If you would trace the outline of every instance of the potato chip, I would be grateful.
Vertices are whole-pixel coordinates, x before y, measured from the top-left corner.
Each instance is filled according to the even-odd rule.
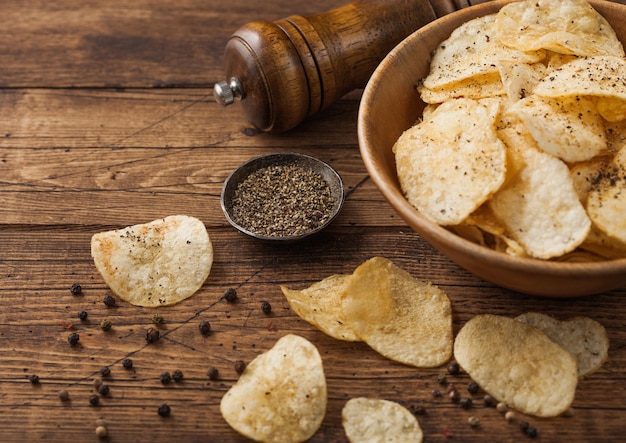
[[[515,319],[526,323],[537,328],[546,334],[550,338],[569,352],[576,358],[578,365],[578,374],[579,378],[585,377],[600,368],[608,356],[609,340],[605,329],[599,322],[587,317],[577,317],[561,321],[545,314],[534,312],[518,315]]]
[[[534,88],[545,75],[546,68],[542,63],[530,64],[508,61],[500,61],[498,64],[498,70],[507,96],[512,103],[522,99],[531,94]]]
[[[590,252],[605,259],[615,259],[626,258],[626,243],[610,237],[594,225],[593,224],[591,230],[585,241],[579,246],[582,250]]]
[[[603,97],[598,98],[597,108],[602,117],[609,122],[618,122],[626,120],[626,99],[621,98],[607,97]]]
[[[152,307],[171,305],[190,297],[200,288],[209,275],[213,260],[213,248],[205,226],[201,221],[193,217],[182,215],[175,215],[143,224],[139,224],[120,229],[94,234],[91,239],[91,253],[97,269],[110,289],[123,300],[137,306]]]
[[[528,51],[544,49],[560,53],[582,56],[607,55],[624,56],[624,50],[614,31],[606,20],[585,0],[528,0],[519,2],[513,2],[502,7],[496,16],[494,26],[496,39],[508,46],[524,51]]]
[[[253,359],[247,366],[237,382],[228,390],[221,400],[220,409],[223,417],[232,428],[241,434],[256,441],[283,443],[303,442],[312,437],[319,428],[326,414],[327,398],[327,386],[321,358],[318,351],[314,345],[302,337],[291,334],[279,339],[271,349]]]
[[[626,209],[626,150],[622,149],[619,153],[616,154],[612,161],[602,172],[597,182],[589,193],[587,201],[587,210],[592,221],[600,230],[610,237],[615,239],[622,243],[626,243]]]
[[[626,59],[620,57],[604,56],[595,56],[597,57],[578,58],[554,70],[548,72],[535,88],[534,93],[541,96],[548,97],[590,96],[610,98],[617,111],[626,99],[626,83],[623,78],[626,70]]]
[[[499,101],[491,100],[478,101],[467,99],[457,99],[443,103],[432,113],[430,118],[405,131],[393,147],[399,180],[408,201],[426,217],[442,225],[454,225],[460,223],[494,193],[504,183],[507,162],[505,146],[495,132],[495,122],[499,108]]]
[[[567,166],[560,160],[534,148],[523,149],[526,165],[518,175],[492,197],[489,203],[496,216],[503,222],[512,238],[518,241],[530,256],[545,259],[559,256],[573,250],[584,241],[589,231],[591,223],[575,191]]]
[[[601,175],[601,171],[607,167],[610,160],[610,156],[598,156],[588,161],[577,163],[570,168],[570,174],[574,187],[579,199],[583,205],[586,205],[587,197],[593,186],[600,176]]]
[[[378,353],[394,361],[417,367],[437,367],[449,360],[452,349],[452,314],[450,301],[444,292],[430,283],[417,280],[387,259],[380,257],[375,257],[358,266],[349,281],[342,300],[343,311],[351,326],[357,335]]]
[[[344,314],[341,305],[341,298],[351,275],[337,274],[326,278],[302,290],[293,290],[281,284],[281,289],[291,307],[299,317],[311,324],[326,334],[336,339],[348,341],[359,341]]]
[[[479,99],[498,96],[505,93],[504,86],[498,73],[488,73],[490,74],[479,75],[452,83],[438,88],[426,88],[423,84],[419,84],[417,88],[421,98],[426,104],[439,104],[449,100],[460,98],[465,98],[477,100]]]
[[[498,73],[497,63],[502,60],[515,61],[523,63],[533,63],[539,61],[545,57],[545,51],[530,51],[513,49],[502,44],[493,37],[496,14],[491,14],[468,21],[453,31],[450,36],[435,49],[431,62],[430,72],[423,82],[424,87],[432,90],[444,87],[454,83],[483,75],[494,74]]]
[[[498,400],[523,413],[541,417],[557,416],[567,410],[573,402],[578,380],[577,361],[571,354],[538,329],[515,319],[497,315],[478,315],[467,322],[458,333],[454,345],[454,357],[461,367],[488,393]]]
[[[415,416],[407,409],[398,403],[382,399],[360,397],[351,399],[347,402],[342,410],[342,423],[349,443],[369,443],[406,442],[419,443],[423,441],[423,433]]]
[[[595,102],[591,98],[581,97],[564,97],[556,99],[535,96],[531,96],[517,102],[509,108],[508,112],[513,113],[521,119],[535,140],[538,147],[545,152],[570,163],[588,160],[607,151],[607,144],[603,120],[596,108]]]
[[[623,120],[619,122],[607,122],[605,126],[606,130],[608,148],[610,152],[615,153],[619,152],[621,149],[626,147],[626,120]]]

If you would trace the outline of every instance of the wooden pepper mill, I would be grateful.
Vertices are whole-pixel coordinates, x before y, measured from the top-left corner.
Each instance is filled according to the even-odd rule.
[[[247,120],[262,131],[279,133],[292,129],[308,117],[324,109],[348,92],[364,86],[379,63],[400,41],[419,28],[441,16],[471,4],[468,0],[357,0],[349,4],[315,16],[292,16],[273,22],[252,22],[238,29],[228,41],[225,51],[225,74],[229,80],[217,83],[213,90],[217,101],[226,106],[240,99]]]

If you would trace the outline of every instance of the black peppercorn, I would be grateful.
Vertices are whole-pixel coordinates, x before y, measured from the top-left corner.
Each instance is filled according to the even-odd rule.
[[[460,368],[459,364],[455,361],[452,361],[448,363],[447,368],[448,373],[452,375],[456,375],[459,374],[460,370]]]
[[[232,303],[236,302],[237,298],[237,294],[236,289],[232,288],[228,288],[225,292],[223,297],[227,302]]]
[[[80,338],[79,334],[77,332],[73,332],[69,334],[67,339],[69,344],[72,346],[76,346],[79,342]]]
[[[483,403],[485,407],[494,407],[496,403],[493,397],[489,395],[485,395],[483,399]]]
[[[479,385],[475,382],[474,381],[470,381],[467,386],[468,393],[475,394],[477,393],[479,389]]]
[[[460,402],[461,398],[460,394],[457,390],[453,390],[449,392],[449,397],[453,403],[454,401],[455,403]]]
[[[100,324],[100,328],[104,331],[109,331],[112,327],[112,323],[111,321],[107,319],[103,319]]]
[[[246,363],[241,360],[237,360],[234,365],[235,369],[238,374],[242,374],[244,371],[246,367]]]
[[[89,397],[89,401],[90,405],[95,406],[97,406],[98,405],[100,401],[100,397],[98,395],[94,394]]]
[[[108,307],[112,307],[116,305],[116,300],[112,295],[108,294],[106,294],[103,298],[103,303]]]
[[[160,336],[160,334],[158,330],[153,328],[149,328],[147,329],[145,338],[148,343],[153,343],[159,340]]]
[[[426,413],[426,409],[422,406],[417,406],[413,408],[413,413],[416,415],[425,415]]]
[[[164,323],[164,319],[162,315],[158,314],[154,314],[152,317],[152,322],[157,325],[162,324]]]
[[[82,288],[80,284],[76,283],[75,283],[71,285],[70,290],[71,294],[74,295],[80,295],[82,292]]]
[[[204,321],[204,320],[199,323],[199,330],[202,335],[207,335],[210,333],[211,329],[210,323],[208,321]]]
[[[217,368],[213,367],[210,367],[207,373],[209,379],[212,380],[217,380],[219,375],[219,372]]]
[[[163,372],[160,376],[160,380],[163,385],[168,384],[171,382],[172,378],[170,373],[168,372]]]
[[[129,358],[127,358],[123,360],[122,363],[123,368],[127,369],[131,369],[133,366],[133,361]]]
[[[110,390],[109,386],[105,384],[102,384],[98,389],[99,394],[103,395],[104,396],[108,395]]]
[[[459,401],[461,407],[465,409],[469,409],[472,408],[473,402],[471,398],[461,398]]]
[[[524,421],[521,421],[519,425],[520,426],[520,430],[524,433],[527,433],[527,431],[529,427],[530,426],[528,422]]]
[[[165,417],[169,416],[171,412],[171,408],[167,404],[163,404],[159,406],[158,411],[157,411],[159,416],[164,417]]]
[[[100,372],[101,376],[106,377],[110,375],[111,371],[109,367],[107,366],[105,366],[101,368],[99,372]]]
[[[80,310],[78,314],[78,318],[82,321],[86,320],[88,318],[88,314],[87,311],[83,310]]]
[[[33,374],[29,376],[29,380],[31,384],[35,385],[39,384],[40,380],[38,375]]]
[[[184,377],[184,375],[182,371],[180,370],[174,370],[171,375],[173,381],[178,382],[182,381]]]
[[[270,314],[272,308],[269,302],[265,301],[264,300],[261,304],[261,308],[263,313],[266,314]]]
[[[68,391],[63,389],[58,392],[58,399],[64,402],[69,400],[69,395]]]
[[[533,426],[529,426],[526,431],[526,433],[530,438],[534,438],[537,437],[537,429]]]
[[[438,389],[434,389],[432,392],[433,397],[441,397],[442,395],[441,391]]]

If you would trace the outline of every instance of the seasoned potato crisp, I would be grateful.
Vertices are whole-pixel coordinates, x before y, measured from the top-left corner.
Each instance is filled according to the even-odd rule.
[[[506,172],[506,153],[505,146],[496,134],[494,122],[499,108],[499,102],[488,100],[455,99],[442,104],[431,114],[430,119],[406,131],[394,145],[398,175],[402,188],[410,202],[428,218],[442,225],[453,225],[461,222],[493,194],[504,181]]]
[[[417,280],[387,259],[380,257],[375,257],[360,265],[352,274],[342,300],[343,311],[355,333],[365,342],[380,354],[394,361],[417,367],[437,367],[448,361],[452,352],[452,314],[450,301],[445,293],[431,284]]]
[[[579,378],[585,377],[601,367],[608,357],[609,343],[605,328],[599,322],[587,317],[577,317],[562,321],[541,313],[529,312],[516,317],[516,320],[524,322],[541,330],[575,357],[578,363],[578,372]]]
[[[221,400],[220,407],[222,415],[228,424],[239,433],[255,441],[282,443],[292,443],[305,441],[312,437],[319,428],[325,416],[327,401],[327,386],[321,358],[315,346],[305,339],[296,335],[286,335],[277,341],[273,347],[250,362],[235,385],[231,387]]]
[[[492,315],[479,315],[467,322],[458,333],[454,345],[454,356],[461,367],[488,393],[498,400],[523,413],[540,417],[556,416],[564,412],[570,407],[575,395],[578,379],[577,361],[571,354],[538,329],[523,322],[508,317]]]
[[[334,338],[347,341],[359,341],[344,314],[341,305],[341,298],[351,275],[345,274],[343,275],[333,275],[302,290],[292,290],[283,285],[281,289],[291,307],[299,317],[313,325],[321,331]]]
[[[348,400],[342,411],[342,423],[349,442],[354,443],[371,443],[406,442],[419,443],[423,441],[423,433],[416,418],[408,409],[397,403],[389,400],[359,397]]]
[[[123,300],[137,306],[154,307],[171,305],[192,296],[202,285],[209,275],[213,260],[213,251],[211,242],[204,224],[198,219],[183,215],[175,215],[144,224],[140,224],[121,229],[98,233],[91,237],[91,253],[96,267],[111,290]]]

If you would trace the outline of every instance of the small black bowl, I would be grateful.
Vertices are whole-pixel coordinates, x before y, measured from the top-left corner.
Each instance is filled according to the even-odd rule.
[[[254,238],[274,242],[288,242],[303,239],[319,232],[328,226],[337,216],[342,208],[345,197],[343,182],[339,174],[329,165],[311,156],[295,153],[274,153],[254,158],[238,166],[228,177],[224,183],[221,194],[221,206],[226,218],[230,224],[241,232]],[[332,207],[328,209],[330,215],[323,223],[309,230],[292,235],[277,236],[254,232],[238,223],[233,216],[233,201],[238,185],[249,177],[252,173],[264,168],[280,165],[291,165],[320,174],[329,187]]]

